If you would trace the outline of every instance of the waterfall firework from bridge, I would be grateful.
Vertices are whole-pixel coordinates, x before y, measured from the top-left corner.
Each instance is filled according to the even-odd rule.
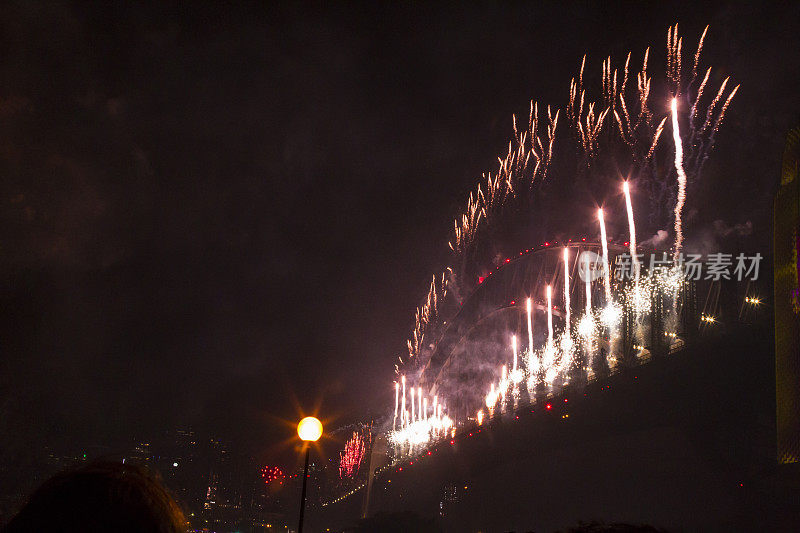
[[[666,76],[655,80],[648,70],[649,48],[635,61],[642,66],[635,72],[631,52],[617,65],[609,57],[602,61],[601,95],[592,101],[584,85],[586,55],[570,85],[565,111],[531,102],[526,129],[513,117],[513,136],[495,171],[485,174],[467,200],[465,209],[455,220],[449,247],[452,251],[451,266],[433,277],[424,303],[417,309],[407,354],[398,357],[391,409],[386,424],[395,459],[417,454],[431,442],[454,435],[459,426],[469,422],[482,424],[487,417],[546,399],[568,385],[578,385],[681,347],[692,302],[685,296],[695,290],[684,278],[681,257],[684,237],[683,216],[689,186],[699,178],[729,106],[739,87],[729,88],[727,77],[712,90],[711,67],[701,71],[700,58],[708,27],[701,35],[689,69],[683,66],[682,38],[676,25],[667,30]],[[566,190],[580,186],[592,196],[624,195],[623,209],[599,208],[595,220],[578,221],[590,237],[567,237],[530,246],[530,236],[509,245],[507,234],[522,234],[532,212],[547,213],[545,186],[554,197],[553,186]],[[674,227],[670,249],[637,239],[635,205],[649,201],[646,228]],[[625,242],[608,238],[606,223],[626,223]],[[613,274],[623,253],[631,264],[631,276],[623,280]],[[643,253],[665,253],[660,263],[647,265],[637,256]],[[500,247],[516,246],[514,253],[496,258]]]

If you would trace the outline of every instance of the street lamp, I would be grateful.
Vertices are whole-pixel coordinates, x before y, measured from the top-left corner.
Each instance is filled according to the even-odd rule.
[[[303,527],[304,510],[306,502],[306,494],[308,471],[310,448],[309,443],[317,441],[321,437],[323,430],[321,422],[315,417],[310,416],[304,418],[298,423],[297,430],[298,435],[303,442],[306,450],[300,509],[298,533],[302,533]]]

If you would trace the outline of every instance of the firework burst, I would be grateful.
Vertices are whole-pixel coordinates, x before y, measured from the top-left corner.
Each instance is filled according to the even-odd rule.
[[[457,313],[475,278],[481,275],[478,265],[485,251],[495,249],[490,237],[497,234],[514,208],[542,203],[537,192],[564,153],[567,168],[578,162],[569,175],[590,183],[603,178],[608,169],[630,168],[628,175],[651,204],[651,223],[662,227],[668,216],[674,222],[674,258],[678,259],[684,240],[683,212],[692,180],[698,179],[728,109],[739,88],[724,78],[715,92],[711,87],[711,68],[701,69],[701,54],[708,31],[706,27],[690,60],[691,70],[683,64],[683,39],[676,24],[667,30],[666,69],[662,80],[653,85],[654,76],[649,69],[650,47],[638,58],[630,51],[620,63],[609,56],[601,61],[601,87],[597,98],[584,86],[587,55],[582,58],[577,74],[571,79],[565,108],[566,126],[559,129],[560,110],[531,101],[527,127],[521,127],[512,115],[513,136],[495,171],[484,174],[454,221],[449,247],[452,251],[451,268],[432,278],[426,297],[416,311],[407,357],[396,368],[401,377],[395,388],[394,415],[390,440],[406,454],[453,431],[455,422],[444,413],[443,395],[436,396],[443,373],[432,379],[425,374],[449,318]],[[633,283],[613,284],[605,217],[620,215],[598,210],[600,237],[602,291],[594,292],[589,263],[582,266],[584,288],[575,287],[585,309],[573,316],[570,298],[570,249],[563,248],[564,308],[558,315],[559,325],[554,324],[553,283],[546,286],[547,331],[544,346],[534,346],[534,299],[526,299],[527,347],[517,347],[517,335],[511,336],[511,354],[503,365],[493,367],[494,378],[485,385],[481,406],[469,417],[482,422],[506,407],[509,390],[512,402],[517,402],[519,386],[527,384],[530,395],[544,387],[552,392],[558,383],[567,383],[569,370],[576,368],[592,377],[594,362],[616,365],[623,323],[632,324],[640,343],[652,313],[672,312],[673,322],[682,281],[679,265],[662,271],[645,270],[638,258],[633,204],[628,180],[623,182],[629,236],[628,247],[633,265]],[[412,380],[410,413],[406,397],[406,375]],[[667,86],[670,94],[654,97],[653,87]],[[669,119],[673,143],[662,142]],[[541,295],[535,295],[537,309],[544,309]]]

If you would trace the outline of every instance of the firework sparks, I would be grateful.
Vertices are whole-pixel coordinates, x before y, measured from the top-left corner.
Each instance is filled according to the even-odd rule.
[[[672,128],[675,147],[675,167],[678,178],[678,188],[677,201],[674,212],[675,242],[675,253],[676,257],[680,255],[682,248],[683,240],[682,217],[682,211],[685,203],[686,195],[686,185],[687,179],[683,164],[683,147],[680,134],[678,118],[677,103],[677,98],[673,98],[671,102]]]
[[[517,368],[518,359],[517,352],[517,346],[516,335],[512,335],[512,349],[513,361],[512,372],[516,372]]]
[[[411,401],[411,418],[410,420],[412,424],[416,422],[415,411],[415,388],[411,387],[410,391]]]
[[[553,340],[553,332],[552,309],[552,290],[550,285],[546,285],[546,294],[548,309],[548,336],[547,340],[548,344],[552,344]]]
[[[592,310],[591,276],[591,263],[588,255],[584,257],[584,266],[585,288],[585,315],[590,317]]]
[[[395,404],[394,413],[393,426],[393,430],[396,429],[396,423],[398,414],[399,400],[399,383],[395,381]]]
[[[629,184],[626,180],[623,184],[623,190],[626,202],[626,206],[629,230],[629,251],[631,258],[634,273],[634,277],[637,282],[640,276],[640,263],[637,254],[637,248],[635,224],[634,216],[630,192]]]
[[[569,337],[571,320],[570,313],[571,315],[570,292],[569,265],[569,251],[566,246],[563,250],[564,276],[564,288],[565,310],[565,328],[566,336]]]
[[[417,412],[418,414],[417,419],[421,421],[423,413],[422,406],[422,392],[421,387],[418,386],[417,390],[418,408]]]
[[[492,412],[497,401],[497,393],[495,389],[495,384],[491,382],[490,386],[490,390],[485,399],[486,407]]]
[[[532,312],[532,299],[529,297],[526,302],[527,318],[528,344],[528,350],[532,355],[533,351],[533,335]]]
[[[351,437],[345,445],[344,450],[340,452],[339,471],[340,478],[353,478],[358,472],[362,463],[371,439],[371,432],[365,429],[363,436],[361,432],[354,431]]]
[[[402,418],[401,425],[405,425],[407,423],[406,410],[406,380],[405,376],[401,376],[402,388],[402,407],[401,416]]]
[[[603,210],[599,208],[598,213],[598,217],[601,233],[602,256],[603,264],[603,274],[606,303],[611,301],[610,271],[609,267],[608,252],[607,238]]]
[[[669,112],[663,113],[661,104],[651,105],[651,89],[665,86],[648,71],[649,47],[644,51],[639,72],[630,71],[637,62],[629,51],[622,64],[609,57],[602,59],[601,93],[595,102],[584,86],[585,55],[581,60],[579,72],[571,79],[566,110],[568,128],[576,140],[567,153],[578,152],[580,171],[591,177],[610,157],[618,169],[630,165],[630,172],[643,186],[651,188],[654,213],[665,222],[674,218],[676,259],[681,252],[684,239],[682,213],[686,203],[687,175],[698,176],[729,106],[738,91],[726,77],[712,98],[708,98],[711,68],[701,70],[700,59],[708,27],[702,32],[690,71],[683,73],[682,40],[676,24],[667,31],[666,85],[673,96]],[[432,279],[427,295],[415,312],[414,329],[407,343],[409,356],[396,368],[399,376],[405,363],[415,367],[407,372],[417,382],[411,389],[411,413],[407,405],[405,375],[395,385],[395,401],[391,440],[404,455],[438,438],[455,432],[455,422],[445,414],[444,397],[433,396],[431,409],[419,383],[430,385],[430,393],[450,390],[442,368],[432,381],[427,373],[449,320],[470,295],[464,280],[474,280],[485,267],[477,264],[483,251],[495,245],[488,240],[507,218],[547,175],[553,158],[559,111],[531,101],[527,128],[512,117],[513,136],[507,150],[497,159],[497,169],[483,175],[454,220],[450,243],[455,267]],[[614,347],[622,317],[633,316],[639,342],[646,337],[644,328],[652,328],[648,314],[676,305],[682,281],[678,267],[660,273],[644,271],[638,256],[636,231],[629,182],[623,182],[629,233],[629,248],[635,283],[611,285],[611,269],[604,213],[599,209],[604,299],[592,305],[592,265],[588,254],[578,260],[584,268],[585,310],[573,325],[571,313],[569,249],[563,248],[564,296],[564,328],[554,332],[552,288],[547,285],[547,336],[544,346],[534,346],[532,297],[526,299],[527,347],[522,346],[523,360],[519,362],[516,334],[511,337],[512,360],[487,384],[481,384],[484,406],[455,404],[466,413],[475,413],[479,424],[499,406],[504,411],[509,387],[516,404],[518,392],[516,385],[527,377],[530,396],[541,385],[555,387],[559,373],[565,378],[571,364],[591,378],[594,356],[601,340],[608,339],[609,363],[615,362]],[[658,180],[675,168],[679,188],[674,211],[661,208],[667,190]],[[669,145],[660,141],[670,118],[674,144],[674,161]],[[606,149],[614,141],[630,156],[630,161],[615,161],[620,151]],[[684,140],[681,136],[678,97],[686,107]],[[585,346],[585,360],[575,351],[573,340]],[[647,350],[644,346],[633,344],[640,353]],[[669,334],[679,335],[673,324]],[[500,357],[507,361],[506,347]],[[460,397],[447,400],[461,403]]]
[[[279,467],[275,466],[264,466],[261,470],[261,476],[264,481],[267,485],[275,481],[282,483],[283,479],[285,479],[285,474]]]

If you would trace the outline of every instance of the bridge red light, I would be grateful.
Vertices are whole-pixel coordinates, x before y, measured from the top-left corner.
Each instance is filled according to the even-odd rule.
[[[545,406],[547,410],[551,410],[552,409],[552,405],[549,403],[547,403],[546,406]]]

